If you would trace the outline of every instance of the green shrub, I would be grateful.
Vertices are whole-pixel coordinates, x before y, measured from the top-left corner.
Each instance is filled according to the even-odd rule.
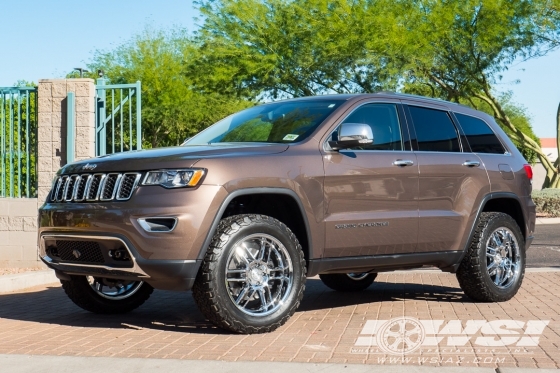
[[[537,213],[545,214],[551,217],[560,217],[560,189],[554,189],[551,188],[532,192],[532,197],[535,204]]]

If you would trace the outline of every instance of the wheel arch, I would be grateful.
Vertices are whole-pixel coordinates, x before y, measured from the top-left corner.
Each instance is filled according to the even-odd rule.
[[[217,229],[220,220],[228,216],[234,215],[238,213],[253,213],[267,215],[277,219],[284,223],[293,231],[301,245],[303,250],[307,266],[309,266],[309,262],[313,259],[312,240],[311,232],[304,206],[299,196],[292,189],[264,187],[266,188],[251,188],[236,190],[227,195],[227,196],[221,204],[213,220],[211,227],[208,232],[198,256],[199,261],[203,259],[207,249]],[[254,198],[257,202],[265,202],[272,201],[281,206],[276,210],[265,207],[261,204],[258,208],[251,206],[241,211],[235,209],[240,207],[235,205]],[[288,218],[286,218],[287,211],[293,214]]]
[[[523,235],[524,239],[527,239],[527,227],[526,223],[527,219],[524,214],[519,197],[513,193],[502,192],[487,194],[482,200],[479,206],[476,217],[474,220],[469,232],[468,238],[457,263],[452,268],[451,272],[455,272],[466,254],[474,234],[481,213],[486,212],[501,212],[510,215],[517,223]]]

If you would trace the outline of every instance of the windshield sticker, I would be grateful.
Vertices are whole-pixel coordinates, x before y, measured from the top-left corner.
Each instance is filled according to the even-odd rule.
[[[327,107],[330,108],[331,108],[335,106],[335,104],[331,104]]]
[[[288,134],[282,139],[285,141],[292,141],[298,138],[299,136],[300,135],[292,134]]]

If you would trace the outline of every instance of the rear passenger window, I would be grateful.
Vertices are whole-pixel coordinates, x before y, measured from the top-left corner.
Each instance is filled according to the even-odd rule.
[[[473,152],[478,153],[505,154],[505,150],[498,138],[485,122],[477,118],[471,116],[455,113],[460,125],[462,128]]]
[[[461,152],[460,148],[457,131],[447,112],[439,110],[425,108],[413,106],[409,106],[409,112],[410,112],[416,133],[416,138],[419,151],[448,152]]]
[[[362,106],[357,109],[346,118],[342,123],[360,123],[369,125],[371,127],[373,136],[373,143],[356,148],[353,150],[386,150],[399,151],[403,149],[400,126],[398,117],[396,104],[375,104],[367,104]]]

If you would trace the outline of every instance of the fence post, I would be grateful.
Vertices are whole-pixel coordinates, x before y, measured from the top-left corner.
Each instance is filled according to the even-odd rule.
[[[75,154],[75,135],[74,137],[75,129],[75,93],[73,92],[68,92],[67,99],[67,137],[66,141],[67,155],[67,163],[71,163],[74,162]]]
[[[94,105],[95,89],[93,79],[39,79],[38,95],[38,200],[40,205],[44,202],[51,188],[53,179],[57,171],[69,161],[68,153],[73,144],[69,139],[75,138],[74,150],[73,154],[74,160],[86,159],[95,156],[95,128]],[[72,93],[75,98],[75,124],[72,128],[75,135],[70,134],[67,127],[69,118],[68,113],[68,93]]]
[[[141,97],[141,81],[137,81],[136,84],[136,94],[137,106],[136,104],[137,112],[137,119],[136,123],[137,127],[136,131],[137,135],[137,145],[136,150],[142,149],[142,125],[141,106],[142,102]]]
[[[96,103],[97,107],[96,130],[96,155],[106,155],[106,129],[105,125],[106,111],[106,94],[104,89],[97,90],[97,101]],[[105,85],[105,79],[100,77],[97,81],[97,85],[101,86]]]

